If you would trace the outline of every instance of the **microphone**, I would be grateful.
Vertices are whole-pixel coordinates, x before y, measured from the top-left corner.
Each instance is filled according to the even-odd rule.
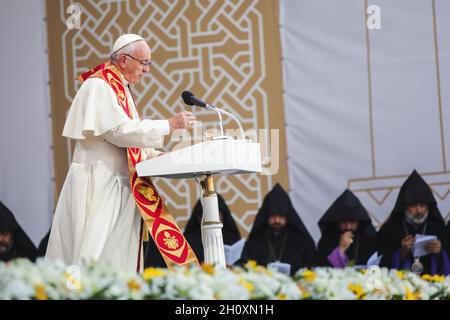
[[[189,91],[184,91],[182,94],[182,98],[185,104],[191,106],[195,105],[200,107],[205,108],[207,107],[207,103],[195,97],[194,94]]]
[[[194,94],[189,91],[184,91],[182,94],[182,98],[185,104],[191,106],[195,105],[212,111],[216,112],[219,118],[219,122],[221,133],[221,138],[232,138],[224,136],[223,125],[222,114],[224,114],[231,118],[238,124],[241,134],[241,139],[245,139],[244,131],[242,125],[240,121],[237,117],[230,113],[226,111],[209,104],[195,97]]]
[[[195,105],[212,111],[216,112],[219,118],[219,125],[222,137],[224,136],[223,123],[222,116],[220,112],[214,107],[209,105],[206,103],[195,97],[193,93],[189,91],[183,91],[181,96],[185,104],[191,106]]]

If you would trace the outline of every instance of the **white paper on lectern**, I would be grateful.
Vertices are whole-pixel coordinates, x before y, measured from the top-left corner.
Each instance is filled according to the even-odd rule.
[[[275,270],[281,273],[283,273],[287,275],[290,275],[291,269],[291,265],[287,263],[277,262],[272,262],[267,265],[268,269]]]
[[[424,256],[430,254],[430,252],[425,249],[426,244],[430,241],[435,240],[437,240],[437,236],[433,235],[426,235],[416,234],[416,238],[414,246],[414,257],[419,257]]]
[[[240,240],[236,242],[232,245],[224,245],[224,249],[225,255],[226,264],[231,266],[232,265],[237,261],[240,259],[245,243],[245,238],[241,238]]]

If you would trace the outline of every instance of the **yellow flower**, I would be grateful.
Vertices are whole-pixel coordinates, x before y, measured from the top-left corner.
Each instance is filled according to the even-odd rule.
[[[255,271],[261,273],[266,273],[267,275],[268,269],[262,266],[259,265],[255,267]]]
[[[243,278],[240,278],[240,279],[239,283],[245,287],[249,292],[253,292],[254,290],[254,285],[248,281]]]
[[[310,270],[305,270],[302,274],[303,279],[306,281],[314,281],[316,278],[316,273],[314,271]]]
[[[140,286],[138,282],[134,279],[130,279],[132,280],[129,280],[127,284],[128,288],[132,291],[138,291],[140,290]]]
[[[256,261],[252,260],[249,260],[246,265],[247,268],[250,269],[254,269],[252,270],[256,269],[257,265]]]
[[[83,288],[81,282],[75,277],[71,274],[65,271],[64,276],[66,280],[66,288],[69,290],[76,290],[80,292],[84,289]]]
[[[297,286],[302,293],[302,295],[303,299],[307,299],[311,297],[311,295],[308,291],[308,290],[303,287],[299,284],[297,284]]]
[[[285,294],[279,293],[277,296],[278,299],[281,300],[287,300],[287,296]]]
[[[203,263],[201,266],[202,270],[207,273],[211,275],[214,275],[215,271],[215,269],[214,265]]]
[[[271,275],[270,271],[265,267],[257,264],[258,263],[254,260],[249,260],[245,265],[246,269],[249,270],[253,271],[257,273],[262,273],[269,274]]]
[[[356,297],[357,301],[358,300],[362,299],[365,294],[365,292],[363,288],[360,284],[351,283],[348,285],[348,289],[354,293]]]
[[[431,275],[427,274],[423,274],[421,277],[422,279],[427,281],[431,281],[432,277]]]
[[[423,274],[421,278],[424,280],[432,282],[442,282],[445,280],[445,276],[435,274],[437,275],[432,276],[428,274]]]
[[[143,277],[145,281],[147,281],[155,277],[161,277],[165,275],[165,271],[159,268],[155,268],[149,267],[151,268],[146,268],[143,273]]]
[[[406,291],[404,300],[419,300],[421,299],[420,294],[420,292],[416,292],[416,293],[411,292],[409,288],[407,287],[405,287],[405,291]]]
[[[405,278],[405,274],[404,271],[401,271],[397,270],[396,273],[397,277],[402,280]]]
[[[35,294],[35,298],[38,300],[48,300],[48,297],[46,293],[45,286],[42,284],[38,284],[34,286]]]
[[[432,281],[437,282],[443,282],[445,279],[444,275],[436,275],[438,274],[434,275]]]

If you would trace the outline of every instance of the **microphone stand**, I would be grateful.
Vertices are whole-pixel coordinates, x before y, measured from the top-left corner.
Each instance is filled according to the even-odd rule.
[[[215,107],[208,104],[206,104],[205,107],[206,108],[209,110],[216,112],[219,118],[219,124],[220,128],[221,136],[216,138],[216,139],[220,139],[231,138],[224,135],[223,122],[222,115]]]
[[[224,136],[223,129],[223,124],[222,117],[221,113],[226,115],[232,119],[238,124],[241,135],[241,139],[245,141],[245,136],[244,132],[243,127],[239,119],[234,115],[224,110],[209,104],[206,104],[206,108],[210,110],[214,111],[218,114],[219,118],[219,121],[221,132],[222,137],[217,137],[220,138],[229,138],[231,137]]]
[[[203,213],[201,225],[201,235],[204,252],[205,263],[215,265],[220,268],[225,268],[226,266],[222,231],[223,225],[220,221],[219,214],[218,198],[214,188],[213,176],[209,172],[205,179],[201,180],[197,177],[196,179],[202,188],[203,192],[201,203],[203,208]],[[234,139],[233,137],[225,136],[224,134],[222,114],[226,115],[232,119],[238,124],[241,135],[241,140],[245,140],[245,136],[242,124],[238,118],[232,114],[226,111],[209,104],[204,103],[196,98],[194,104],[192,101],[193,94],[189,94],[184,99],[186,104],[191,105],[195,104],[217,113],[219,121],[221,136],[214,138],[214,140],[223,139]]]

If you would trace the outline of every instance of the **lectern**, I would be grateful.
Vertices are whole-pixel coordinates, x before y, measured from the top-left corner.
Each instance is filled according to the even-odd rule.
[[[221,137],[182,148],[163,155],[140,163],[136,165],[138,175],[142,177],[146,176],[178,179],[195,178],[202,188],[203,192],[201,201],[203,208],[203,214],[201,228],[205,262],[220,267],[225,267],[225,259],[222,232],[223,224],[220,222],[217,195],[214,188],[213,175],[231,175],[249,173],[261,173],[261,166],[260,147],[259,143],[242,139],[238,140],[228,137]]]

